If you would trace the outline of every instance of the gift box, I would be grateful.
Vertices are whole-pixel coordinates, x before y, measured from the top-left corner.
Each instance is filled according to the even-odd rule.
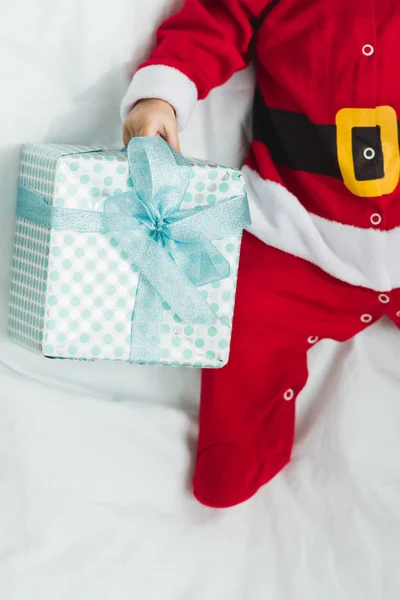
[[[217,165],[186,160],[160,138],[133,139],[126,152],[87,147],[50,144],[28,144],[23,150],[18,202],[8,332],[13,341],[49,358],[92,360],[114,360],[144,364],[157,364],[208,368],[222,367],[228,360],[242,229],[250,223],[245,185],[240,171]]]

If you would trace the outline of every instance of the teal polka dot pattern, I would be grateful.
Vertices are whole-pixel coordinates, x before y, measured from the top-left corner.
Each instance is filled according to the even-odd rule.
[[[140,271],[138,267],[125,255],[112,235],[92,234],[88,235],[65,231],[47,231],[17,219],[8,333],[18,343],[47,356],[78,360],[108,360],[129,361],[132,317]],[[24,148],[21,171],[21,183],[42,194],[49,204],[72,209],[102,211],[107,197],[124,193],[135,185],[130,176],[124,153],[53,144],[39,145],[32,144]],[[221,282],[214,282],[199,289],[200,295],[216,313],[216,322],[212,326],[183,322],[171,307],[164,301],[160,334],[160,364],[212,368],[223,366],[227,361],[236,284],[240,238],[230,236],[213,243],[229,263],[232,274]],[[240,172],[215,165],[193,162],[191,179],[181,205],[183,210],[212,205],[244,192],[244,182]]]
[[[234,301],[235,296],[240,239],[233,235],[224,239],[215,241],[215,245],[222,255],[228,260],[231,270],[231,276],[225,280],[204,286],[199,291],[200,295],[211,307],[216,313],[219,320],[212,326],[193,324],[179,324],[174,319],[173,311],[166,304],[162,322],[169,327],[169,331],[162,332],[162,347],[170,353],[160,361],[166,365],[176,363],[182,366],[201,366],[207,368],[213,368],[221,366],[226,363],[228,357]],[[192,209],[199,205],[211,205],[235,195],[240,195],[244,190],[244,182],[239,171],[234,171],[221,166],[195,163],[193,167],[193,178],[183,199],[182,209]],[[178,336],[181,340],[180,346],[174,346],[174,341]]]

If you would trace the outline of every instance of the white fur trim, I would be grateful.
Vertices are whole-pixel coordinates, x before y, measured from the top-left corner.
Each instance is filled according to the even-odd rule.
[[[329,274],[352,285],[361,286],[378,291],[388,291],[400,287],[400,227],[385,231],[376,229],[355,227],[328,220],[309,213],[301,204],[295,196],[278,183],[264,180],[253,170],[244,166],[243,171],[248,184],[248,191],[252,221],[249,231],[267,244],[311,262]]]
[[[121,105],[121,118],[124,121],[134,104],[141,99],[156,98],[162,99],[172,105],[176,112],[179,130],[183,130],[187,125],[198,100],[198,94],[196,86],[188,77],[178,70],[169,66],[159,65],[150,65],[137,71],[132,80]]]

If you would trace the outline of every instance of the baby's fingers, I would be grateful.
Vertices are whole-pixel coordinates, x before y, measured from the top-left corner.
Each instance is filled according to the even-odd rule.
[[[178,133],[176,128],[171,128],[173,129],[166,129],[164,137],[169,144],[178,152],[181,153],[179,138]]]

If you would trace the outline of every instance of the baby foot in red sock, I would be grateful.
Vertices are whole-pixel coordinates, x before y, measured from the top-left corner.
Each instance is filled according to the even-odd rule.
[[[225,443],[217,443],[202,450],[198,456],[193,485],[195,497],[204,505],[215,508],[221,508],[230,507],[243,502],[255,494],[259,487],[257,482],[261,467],[245,452],[236,446]]]

